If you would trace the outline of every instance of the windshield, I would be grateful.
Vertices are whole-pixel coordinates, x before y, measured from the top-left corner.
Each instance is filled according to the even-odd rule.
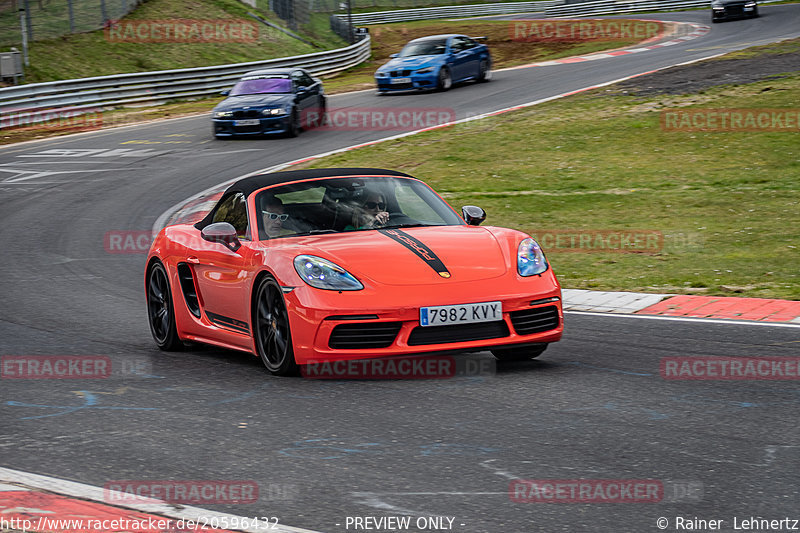
[[[399,54],[399,57],[405,57],[427,55],[431,55],[444,54],[446,50],[446,39],[432,39],[418,42],[412,42],[406,45]]]
[[[291,93],[291,80],[287,78],[256,78],[254,79],[244,79],[238,82],[230,92],[230,96],[246,95],[251,94],[286,93]]]
[[[454,212],[452,208],[426,185],[416,179],[389,177],[349,177],[317,180],[269,188],[259,193],[255,202],[259,227],[259,238],[262,240],[288,236],[375,230],[402,227],[456,225],[464,225],[464,221]]]

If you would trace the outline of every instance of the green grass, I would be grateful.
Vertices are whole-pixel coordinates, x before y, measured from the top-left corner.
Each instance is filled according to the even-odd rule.
[[[253,61],[310,53],[347,45],[344,41],[331,33],[314,28],[311,35],[305,36],[318,47],[303,43],[259,22],[259,39],[254,43],[131,43],[109,42],[102,30],[84,33],[70,34],[59,38],[32,42],[29,49],[30,65],[26,70],[26,82],[36,82],[137,72],[206,66]],[[255,21],[246,14],[254,9],[236,0],[148,0],[123,20],[204,19],[239,19]],[[260,13],[263,17],[282,25],[281,21],[275,17]]]
[[[701,95],[644,98],[620,94],[612,88],[600,89],[507,114],[335,155],[316,161],[314,167],[386,167],[409,172],[426,180],[455,207],[477,204],[488,210],[487,224],[513,227],[529,233],[562,229],[605,230],[642,229],[662,232],[665,246],[659,253],[550,253],[548,257],[564,287],[800,299],[800,132],[662,132],[659,111],[676,107],[751,108],[796,107],[800,99],[800,72],[789,78],[739,86],[708,89]]]

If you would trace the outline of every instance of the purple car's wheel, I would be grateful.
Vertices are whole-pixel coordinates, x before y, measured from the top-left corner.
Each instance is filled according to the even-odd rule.
[[[299,116],[295,108],[291,109],[290,121],[286,130],[286,136],[292,138],[297,137],[300,131],[301,127],[299,121]]]
[[[160,261],[156,261],[150,267],[147,278],[147,302],[149,322],[152,335],[158,347],[162,350],[168,351],[180,348],[182,344],[177,334],[175,320],[172,297],[166,269]]]
[[[532,359],[537,357],[543,353],[548,347],[548,343],[544,343],[540,344],[530,345],[520,347],[506,348],[500,348],[491,350],[491,352],[499,361],[518,361]]]
[[[272,277],[265,277],[259,285],[255,293],[253,329],[257,351],[268,371],[276,375],[292,375],[297,373],[298,367],[294,359],[289,320],[288,314],[281,288]]]

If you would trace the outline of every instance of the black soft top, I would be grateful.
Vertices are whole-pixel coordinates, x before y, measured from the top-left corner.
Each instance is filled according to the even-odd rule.
[[[366,176],[385,176],[414,177],[404,173],[390,170],[371,168],[329,168],[327,169],[311,169],[284,171],[251,176],[237,181],[228,187],[220,199],[220,202],[232,193],[242,193],[246,198],[255,191],[265,187],[309,179],[331,177]],[[217,206],[215,206],[202,220],[195,224],[196,228],[201,229],[210,224],[213,219]]]
[[[311,169],[284,171],[257,175],[241,179],[230,186],[223,196],[227,196],[230,192],[240,192],[247,196],[255,191],[268,186],[293,182],[308,179],[328,177],[367,176],[390,176],[413,177],[404,173],[390,170],[371,168],[331,168],[327,169]]]

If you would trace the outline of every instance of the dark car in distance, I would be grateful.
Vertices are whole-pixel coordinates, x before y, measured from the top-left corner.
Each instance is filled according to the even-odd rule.
[[[756,0],[713,0],[711,5],[712,9],[712,22],[719,22],[723,20],[727,20],[737,18],[753,18],[758,17],[758,8]]]
[[[217,138],[226,137],[265,135],[283,133],[291,137],[296,137],[302,128],[302,118],[313,112],[324,114],[326,103],[322,82],[302,68],[282,68],[257,70],[246,73],[234,86],[230,91],[222,91],[228,97],[212,110],[213,133]]]

